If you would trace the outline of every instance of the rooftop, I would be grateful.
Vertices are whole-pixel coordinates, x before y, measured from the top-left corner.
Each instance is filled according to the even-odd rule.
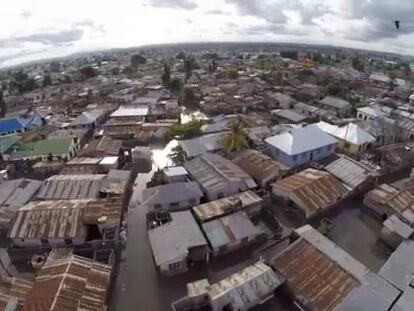
[[[123,117],[144,116],[148,115],[149,108],[147,107],[131,107],[121,106],[120,108],[111,114],[111,117]]]
[[[35,142],[25,143],[16,143],[16,149],[12,148],[8,153],[10,154],[11,158],[20,159],[18,158],[34,157],[47,156],[51,154],[56,155],[66,156],[69,152],[70,147],[73,142],[73,137],[66,137],[62,138],[58,138],[41,140]]]
[[[193,247],[207,245],[207,242],[190,211],[183,211],[179,212],[174,212],[170,214],[172,219],[171,221],[163,225],[148,231],[148,234],[155,260],[158,265],[174,262],[178,258],[187,256],[188,250]]]
[[[308,118],[307,116],[290,109],[285,109],[281,110],[278,110],[272,111],[272,115],[274,115],[280,118],[282,118],[290,121],[295,123],[299,123],[304,121]]]
[[[331,96],[326,96],[326,97],[322,99],[319,103],[333,108],[342,109],[348,109],[352,107],[350,103],[347,101],[343,99],[337,97]]]
[[[143,198],[144,204],[151,204],[149,205],[176,203],[184,201],[188,201],[191,199],[198,200],[203,197],[203,193],[200,189],[199,185],[195,182],[176,182],[145,189],[143,192]]]
[[[333,137],[324,132],[315,125],[310,125],[305,127],[292,129],[291,131],[287,132],[268,138],[264,141],[289,155],[294,155],[332,145],[338,142]]]
[[[236,241],[240,241],[245,238],[249,238],[254,237],[260,234],[261,232],[251,221],[244,211],[240,211],[208,222],[202,224],[202,228],[212,248],[215,249],[227,245]]]
[[[106,304],[106,296],[110,281],[111,267],[83,257],[73,255],[69,249],[60,249],[51,252],[46,262],[39,272],[35,280],[35,284],[32,289],[28,294],[22,309],[24,311],[72,310],[95,311],[104,309]]]
[[[327,123],[321,120],[317,125],[320,129],[329,134],[339,139],[344,140],[351,143],[355,145],[360,145],[377,141],[374,137],[364,130],[359,125],[352,123],[348,123],[347,125],[340,127]]]
[[[206,203],[195,206],[193,208],[194,213],[200,221],[205,222],[217,217],[219,217],[245,208],[257,204],[261,204],[262,198],[260,197],[252,191],[246,191],[228,197],[216,200]]]

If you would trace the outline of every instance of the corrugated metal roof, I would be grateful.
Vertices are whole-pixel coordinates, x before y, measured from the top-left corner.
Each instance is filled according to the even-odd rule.
[[[54,199],[79,199],[98,198],[100,189],[103,181],[106,175],[100,174],[90,175],[84,174],[86,175],[55,175],[45,180],[43,185],[39,191],[36,197],[43,200]]]
[[[384,205],[388,203],[389,200],[399,193],[400,192],[396,189],[386,184],[381,184],[376,188],[370,191],[365,195],[364,202],[368,204],[371,203]]]
[[[254,304],[259,304],[263,298],[270,294],[283,283],[284,279],[274,273],[270,267],[260,262],[258,262],[216,283],[210,285],[207,280],[203,280],[196,282],[187,284],[189,297],[205,294],[209,295],[209,300],[213,306],[231,304],[234,310],[246,310]]]
[[[325,169],[340,180],[353,189],[356,188],[364,183],[368,180],[373,177],[369,170],[360,163],[346,156],[342,155],[338,159],[326,166]]]
[[[411,287],[407,287],[403,293],[399,298],[390,311],[411,311],[413,310],[414,302],[414,289]]]
[[[34,287],[28,294],[22,310],[27,311],[99,311],[104,310],[106,303],[106,297],[110,279],[111,267],[83,257],[73,255],[65,249],[58,251],[52,251],[49,255],[48,259],[36,278]]]
[[[350,103],[347,101],[343,99],[337,97],[331,96],[328,95],[318,102],[320,103],[320,104],[335,108],[342,109],[348,109],[352,107]]]
[[[380,270],[378,274],[399,289],[403,291],[407,288],[414,282],[413,273],[414,275],[414,241],[408,240],[403,241],[391,255],[383,266]]]
[[[259,204],[264,200],[252,191],[246,191],[224,198],[220,199],[206,203],[193,207],[193,210],[195,214],[200,221],[204,222],[208,221],[213,218],[222,216],[247,207]]]
[[[288,197],[292,201],[301,209],[305,212],[307,218],[314,214],[322,211],[346,196],[348,191],[342,183],[332,175],[330,173],[309,168],[298,173],[278,181],[273,184],[273,193],[278,196]]]
[[[383,223],[383,226],[387,228],[391,231],[396,233],[402,237],[402,238],[407,239],[413,234],[414,230],[414,229],[402,221],[396,216],[395,215],[391,215],[390,217],[386,219]]]
[[[39,201],[31,202],[22,207],[16,212],[16,216],[7,235],[11,238],[26,239],[52,239],[57,238],[61,239],[82,238],[86,238],[86,227],[83,223],[85,207],[89,200],[57,200],[55,201]]]
[[[203,223],[202,226],[203,230],[209,241],[213,249],[215,249],[237,241],[241,241],[245,238],[251,238],[256,236],[260,234],[260,230],[256,227],[254,225],[248,217],[242,210],[238,212],[234,213],[209,222]]]
[[[172,219],[171,221],[163,225],[148,231],[148,234],[155,260],[158,266],[175,261],[179,258],[186,258],[188,251],[188,249],[197,246],[207,246],[207,242],[190,211],[183,211],[179,212],[170,213]]]
[[[241,182],[241,188],[244,184],[245,189],[241,190],[248,190],[256,187],[256,184],[250,176],[239,167],[231,161],[217,154],[205,154],[185,163],[184,166],[190,174],[202,187],[208,191],[216,191],[221,190],[228,186],[228,182]]]
[[[292,244],[284,251],[273,259],[272,266],[284,277],[289,288],[300,302],[307,307],[313,310],[333,310],[351,291],[351,290],[360,286],[358,280],[348,273],[337,264],[305,240],[302,238]]]
[[[83,219],[83,224],[93,224],[118,225],[120,222],[120,218],[122,210],[122,198],[109,198],[107,199],[91,200],[86,204],[86,208]]]
[[[258,182],[262,182],[268,179],[272,179],[279,176],[280,171],[284,171],[288,170],[288,167],[274,160],[268,156],[255,150],[247,150],[233,160],[236,164],[248,174],[254,178]]]
[[[154,205],[155,204],[161,204],[176,203],[181,202],[188,201],[188,206],[191,206],[189,200],[193,199],[197,201],[204,196],[199,186],[196,182],[177,182],[175,183],[167,184],[154,187],[143,190],[143,196],[144,204]]]

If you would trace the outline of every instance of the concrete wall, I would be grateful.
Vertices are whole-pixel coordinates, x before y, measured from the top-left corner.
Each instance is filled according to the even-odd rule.
[[[299,154],[293,155],[289,155],[278,149],[272,145],[267,144],[269,150],[272,157],[273,158],[288,166],[289,167],[293,167],[305,164],[311,161],[318,160],[322,159],[329,156],[333,153],[334,149],[334,145],[330,145],[317,149]]]

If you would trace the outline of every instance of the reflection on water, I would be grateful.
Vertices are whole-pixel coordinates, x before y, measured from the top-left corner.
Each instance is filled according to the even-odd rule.
[[[189,122],[193,119],[200,120],[207,120],[208,118],[204,113],[199,111],[191,112],[187,112],[184,110],[181,114],[181,123],[184,124]]]
[[[178,145],[178,141],[176,140],[171,140],[165,147],[164,149],[152,149],[153,167],[153,169],[161,169],[168,166],[172,166],[173,162],[169,159],[168,155],[172,152],[172,149],[176,147]]]

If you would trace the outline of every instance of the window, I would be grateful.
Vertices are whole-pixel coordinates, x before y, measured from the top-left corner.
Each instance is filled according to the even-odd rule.
[[[181,271],[182,267],[181,269],[181,262],[177,262],[169,264],[169,269],[170,271],[175,273],[176,272],[177,272]]]
[[[329,145],[325,148],[329,151],[332,149],[332,145]]]
[[[168,205],[171,207],[179,207],[179,202],[173,202]]]
[[[307,153],[303,153],[302,155],[302,159],[305,159],[307,157]]]
[[[72,239],[65,239],[65,245],[72,245],[73,244]]]
[[[197,199],[193,198],[189,199],[189,204],[197,204]]]
[[[292,158],[293,161],[297,161],[297,155],[294,155]]]

